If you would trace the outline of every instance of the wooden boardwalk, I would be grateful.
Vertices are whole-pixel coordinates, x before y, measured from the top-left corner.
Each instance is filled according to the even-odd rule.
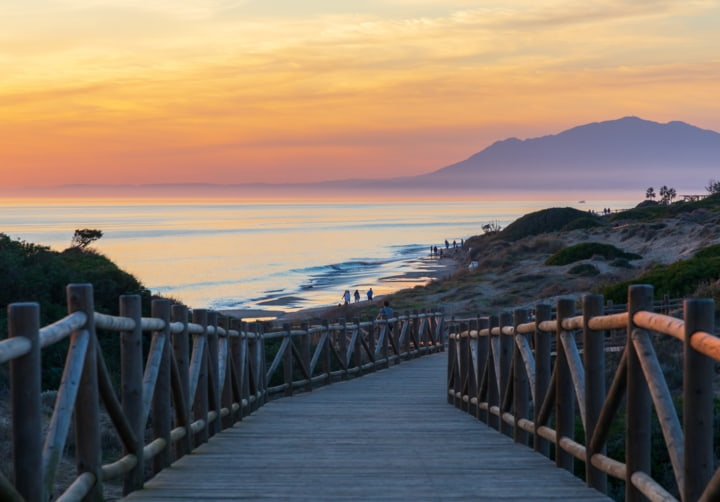
[[[444,501],[467,500],[531,501],[605,501],[609,499],[566,471],[556,468],[553,462],[504,436],[446,402],[446,353],[440,353],[411,361],[359,378],[317,389],[311,393],[271,402],[176,463],[148,482],[145,489],[132,493],[123,500],[135,502],[273,500],[383,500]]]

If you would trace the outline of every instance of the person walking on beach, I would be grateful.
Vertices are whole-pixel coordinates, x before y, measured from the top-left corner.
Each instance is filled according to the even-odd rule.
[[[383,319],[388,320],[392,318],[394,314],[394,310],[393,309],[390,305],[388,300],[383,301],[383,306],[380,310],[378,314],[378,319]]]
[[[356,289],[354,293],[354,297],[355,303],[358,303],[360,300],[360,295],[359,290]]]
[[[347,305],[350,303],[350,294],[349,290],[345,290],[343,296],[344,304]]]
[[[367,297],[368,301],[372,301],[373,297],[373,292],[372,288],[369,288],[367,292]]]

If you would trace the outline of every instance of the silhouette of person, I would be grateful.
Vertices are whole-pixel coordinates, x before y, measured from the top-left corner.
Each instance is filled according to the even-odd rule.
[[[350,294],[349,290],[345,290],[343,296],[344,304],[347,305],[350,303]]]
[[[389,301],[386,300],[383,302],[383,306],[380,310],[378,314],[378,319],[387,319],[385,320],[392,318],[394,314],[394,311],[392,307],[390,307]]]
[[[356,289],[354,293],[354,299],[356,303],[360,301],[360,294],[358,290]]]
[[[367,292],[367,297],[368,301],[372,301],[373,297],[373,292],[372,288],[369,288]]]

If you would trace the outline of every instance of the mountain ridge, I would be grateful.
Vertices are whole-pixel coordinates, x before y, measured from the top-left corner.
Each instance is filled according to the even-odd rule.
[[[24,192],[45,195],[70,195],[85,194],[103,196],[113,191],[122,196],[151,196],[156,193],[162,196],[181,196],[193,190],[199,196],[274,196],[281,192],[292,196],[335,195],[333,191],[362,195],[441,194],[447,191],[484,194],[495,191],[588,191],[592,190],[642,192],[649,186],[667,185],[691,193],[700,193],[720,166],[720,133],[676,120],[665,123],[654,122],[634,116],[627,116],[622,118],[579,125],[558,133],[524,139],[511,137],[499,140],[465,159],[425,174],[383,179],[348,179],[309,183],[274,183],[270,182],[239,184],[215,183],[164,183],[124,185],[75,184],[28,189]]]

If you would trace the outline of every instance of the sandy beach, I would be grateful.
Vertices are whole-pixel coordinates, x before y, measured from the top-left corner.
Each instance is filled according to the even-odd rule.
[[[338,310],[338,315],[343,315],[339,304],[313,306],[296,311],[283,310],[283,307],[288,305],[295,301],[296,297],[281,297],[265,304],[276,308],[262,309],[252,308],[219,310],[221,314],[248,321],[259,320],[274,320],[280,323],[329,316],[334,310]],[[415,271],[386,276],[378,280],[386,286],[391,283],[393,292],[444,279],[452,275],[460,266],[460,255],[454,256],[418,258]],[[361,291],[361,301],[350,305],[366,307],[368,302],[365,295],[365,291]],[[373,303],[378,304],[382,301],[383,295],[373,297]],[[338,296],[343,292],[339,291]]]

